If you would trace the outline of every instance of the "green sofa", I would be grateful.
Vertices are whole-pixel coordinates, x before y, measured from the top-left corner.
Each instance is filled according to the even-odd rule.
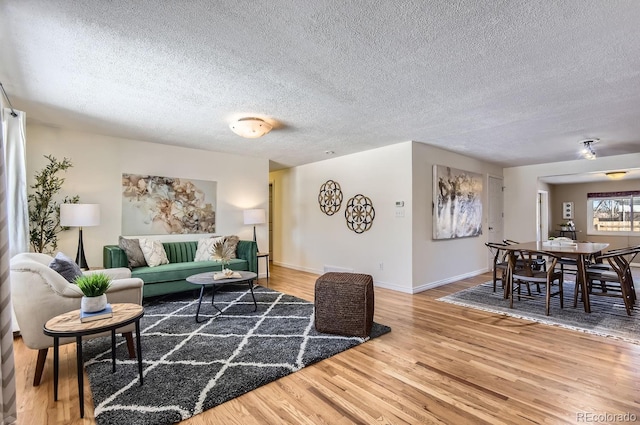
[[[196,285],[188,283],[185,279],[192,275],[205,272],[220,271],[222,267],[218,261],[193,261],[197,248],[197,241],[186,241],[184,242],[167,242],[163,244],[169,263],[153,267],[137,267],[132,269],[130,276],[140,278],[144,281],[143,294],[144,298],[197,289]],[[236,254],[237,258],[230,260],[229,268],[233,270],[240,270],[257,272],[257,244],[253,241],[240,240],[237,246]],[[105,268],[129,267],[126,253],[116,245],[105,245],[103,249],[103,264]]]

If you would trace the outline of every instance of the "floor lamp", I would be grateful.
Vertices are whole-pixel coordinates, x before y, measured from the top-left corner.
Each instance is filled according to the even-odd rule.
[[[100,225],[100,209],[98,204],[69,204],[65,203],[60,205],[60,225],[64,227],[79,227],[79,236],[77,254],[75,260],[82,270],[89,270],[85,256],[83,246],[83,240],[82,227],[95,226]]]
[[[253,225],[253,239],[257,247],[256,228],[255,224],[264,224],[266,221],[266,214],[264,209],[249,209],[244,211],[244,225]]]

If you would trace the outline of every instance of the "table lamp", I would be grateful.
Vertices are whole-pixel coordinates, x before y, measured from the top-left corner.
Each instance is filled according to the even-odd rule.
[[[82,228],[89,226],[97,226],[100,222],[100,209],[98,204],[71,204],[65,203],[60,205],[60,225],[64,227],[79,227],[79,237],[77,253],[75,260],[82,270],[88,270],[89,268],[84,254],[83,243]]]
[[[257,247],[256,228],[255,224],[264,224],[266,221],[266,214],[264,209],[249,209],[244,211],[244,225],[253,225],[253,239]]]

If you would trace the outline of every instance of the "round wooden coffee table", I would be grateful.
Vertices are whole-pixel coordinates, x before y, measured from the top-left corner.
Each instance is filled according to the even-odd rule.
[[[209,286],[213,286],[212,297],[211,303],[218,311],[222,312],[214,303],[215,294],[218,286],[234,283],[240,283],[247,282],[250,289],[254,304],[254,312],[257,311],[257,304],[253,290],[253,282],[257,277],[256,273],[244,271],[236,271],[242,276],[238,278],[229,278],[214,280],[214,272],[207,272],[194,275],[187,277],[186,281],[195,285],[199,285],[201,286],[197,309],[195,318],[197,323],[202,323],[199,319],[199,313],[204,292],[205,287]]]
[[[139,322],[145,311],[141,305],[129,303],[112,304],[113,317],[82,323],[80,319],[80,309],[56,316],[45,323],[43,330],[44,334],[54,338],[54,401],[58,399],[58,388],[59,338],[66,337],[75,337],[77,354],[77,375],[79,392],[80,412],[81,417],[84,417],[82,336],[111,331],[112,371],[115,372],[116,363],[115,354],[115,330],[135,322],[136,346],[140,384],[143,385],[142,360],[140,341],[140,329]]]

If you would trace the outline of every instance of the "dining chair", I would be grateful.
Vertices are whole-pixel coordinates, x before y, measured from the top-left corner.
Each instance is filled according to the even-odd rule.
[[[510,308],[513,308],[513,304],[516,290],[518,299],[525,296],[521,294],[521,287],[523,284],[527,285],[528,293],[527,297],[532,297],[529,285],[535,283],[540,293],[540,284],[546,285],[545,294],[546,316],[550,315],[550,300],[552,296],[559,295],[560,307],[563,308],[564,301],[563,284],[563,275],[561,271],[556,269],[559,258],[550,254],[537,251],[528,251],[522,250],[516,252],[524,266],[513,271],[512,285],[510,296]],[[551,261],[550,265],[545,265],[547,270],[536,269],[536,260],[538,260],[538,256],[547,256]],[[552,292],[552,288],[555,284],[558,287],[556,292]]]
[[[630,266],[634,259],[640,251],[640,247],[629,247],[631,248],[611,250],[597,257],[599,261],[607,260],[608,264],[596,264],[587,268],[587,277],[589,294],[604,296],[622,297],[627,314],[630,316],[636,301],[635,287]],[[573,299],[576,304],[577,297]],[[577,293],[579,288],[575,288]]]
[[[496,292],[497,282],[500,279],[503,289],[505,284],[505,279],[508,267],[507,251],[504,250],[505,244],[498,243],[486,242],[485,244],[491,252],[493,259],[493,292]]]
[[[542,270],[546,271],[546,261],[543,255],[539,254],[540,255],[537,255],[535,259],[533,259],[531,266],[538,270]],[[504,238],[503,243],[507,245],[512,245],[517,244],[520,242],[509,239],[505,239]],[[516,264],[521,267],[523,266],[522,261],[521,259],[516,260],[520,263]]]

